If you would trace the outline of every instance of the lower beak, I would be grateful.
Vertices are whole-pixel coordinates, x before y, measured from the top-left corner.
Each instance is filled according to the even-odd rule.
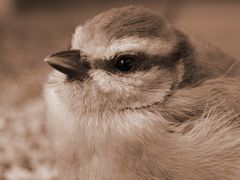
[[[79,50],[68,50],[70,51],[66,51],[58,52],[47,57],[43,60],[46,62],[51,66],[57,70],[71,77],[80,78],[81,78],[87,74],[87,72],[90,68],[90,64],[87,62],[82,60],[81,58],[81,54]]]

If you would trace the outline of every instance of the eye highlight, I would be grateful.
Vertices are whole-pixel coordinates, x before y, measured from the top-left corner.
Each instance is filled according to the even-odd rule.
[[[117,58],[115,65],[116,66],[114,66],[117,71],[124,72],[128,72],[132,71],[135,67],[136,66],[136,62],[134,58],[129,56],[124,56]]]

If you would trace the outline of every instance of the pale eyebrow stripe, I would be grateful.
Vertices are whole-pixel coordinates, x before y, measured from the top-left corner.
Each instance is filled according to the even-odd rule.
[[[126,38],[114,41],[108,45],[107,49],[105,56],[107,59],[111,59],[111,57],[115,56],[117,53],[127,51],[143,52],[150,55],[158,55],[160,54],[164,56],[169,54],[172,52],[175,45],[175,41],[171,42],[165,41],[158,38],[143,38],[133,37],[130,37]]]
[[[76,31],[73,35],[72,41],[71,45],[72,45],[71,49],[77,49],[82,48],[86,53],[94,59],[95,58],[99,58],[110,59],[116,55],[118,53],[128,51],[143,52],[150,55],[167,55],[172,52],[176,44],[177,39],[178,38],[174,37],[170,40],[163,39],[158,37],[138,37],[134,36],[126,37],[122,39],[113,39],[109,42],[105,39],[98,39],[99,37],[95,37],[96,39],[88,39],[90,38],[85,39],[85,37],[82,33],[83,28],[80,25],[76,30]]]

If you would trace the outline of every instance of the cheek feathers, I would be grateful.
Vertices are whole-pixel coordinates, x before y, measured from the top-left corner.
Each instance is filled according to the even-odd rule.
[[[91,78],[94,82],[102,91],[107,92],[112,92],[112,91],[120,93],[127,93],[132,94],[130,93],[145,92],[152,93],[169,90],[173,82],[171,73],[166,69],[162,69],[160,70],[156,68],[153,68],[147,71],[141,71],[130,74],[127,76],[119,76],[115,74],[111,74],[106,72],[106,71],[99,69],[92,69],[89,73]]]
[[[119,75],[110,74],[103,70],[99,69],[94,69],[89,72],[90,76],[94,82],[102,91],[107,92],[115,91],[120,92],[127,92],[133,89],[132,82],[127,78],[117,76]]]

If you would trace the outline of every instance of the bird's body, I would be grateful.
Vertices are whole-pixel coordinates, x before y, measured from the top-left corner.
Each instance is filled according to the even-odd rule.
[[[219,50],[206,43],[194,39],[171,26],[166,20],[144,8],[136,7],[127,7],[108,11],[97,16],[83,26],[77,28],[72,41],[72,50],[55,54],[45,60],[60,72],[54,71],[50,76],[45,89],[45,96],[48,109],[49,127],[60,177],[64,179],[99,180],[152,180],[167,179],[177,180],[238,179],[240,175],[240,81],[240,76],[239,66],[237,61],[225,55]]]

